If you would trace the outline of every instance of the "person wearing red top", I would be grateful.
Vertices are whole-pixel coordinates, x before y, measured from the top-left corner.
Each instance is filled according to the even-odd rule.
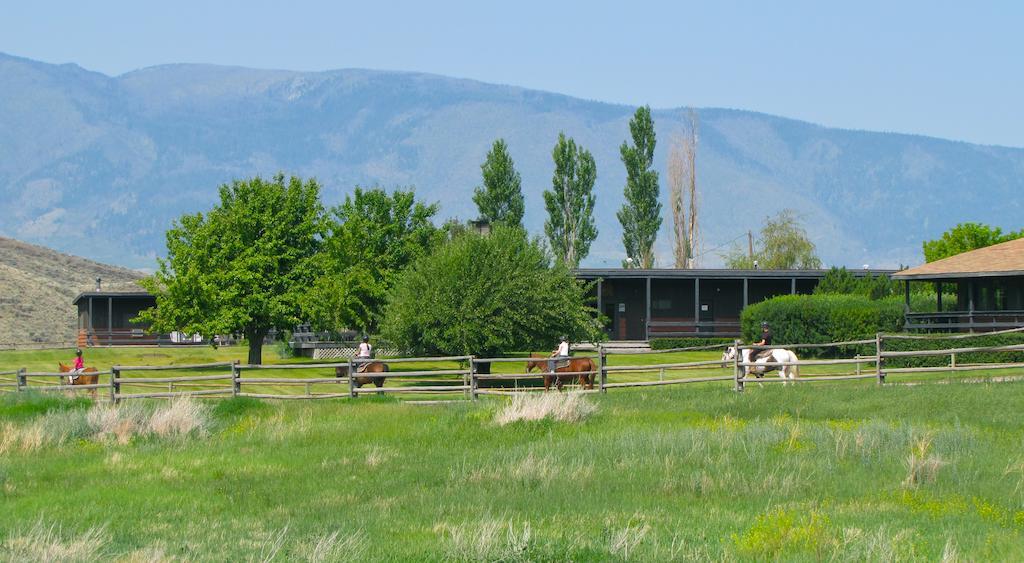
[[[81,349],[76,349],[76,356],[74,360],[71,378],[73,382],[83,370],[84,372],[84,367],[83,354]]]

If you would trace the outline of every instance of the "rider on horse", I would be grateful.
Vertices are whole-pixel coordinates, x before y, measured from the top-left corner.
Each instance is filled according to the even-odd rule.
[[[556,349],[552,352],[550,361],[548,359],[548,364],[549,372],[554,372],[558,362],[568,360],[570,357],[570,346],[567,337],[563,335],[560,338],[560,343]]]
[[[76,356],[74,360],[72,369],[70,372],[69,378],[71,382],[75,381],[78,377],[84,370],[83,352],[80,348],[76,348],[75,352]]]
[[[761,340],[753,344],[755,346],[772,346],[772,334],[767,321],[762,321],[761,326]],[[750,360],[752,362],[756,362],[759,358],[771,355],[771,349],[761,349],[755,351]]]
[[[373,348],[371,344],[369,344],[369,336],[364,335],[361,342],[358,347],[358,351],[355,357],[356,360],[364,359],[367,362],[360,362],[357,371],[362,372],[364,371],[369,362],[368,362],[373,356]]]

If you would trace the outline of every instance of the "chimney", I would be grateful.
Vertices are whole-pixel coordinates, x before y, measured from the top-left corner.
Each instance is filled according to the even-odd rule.
[[[101,290],[101,279],[102,278],[98,277],[96,279],[96,292],[100,292]]]

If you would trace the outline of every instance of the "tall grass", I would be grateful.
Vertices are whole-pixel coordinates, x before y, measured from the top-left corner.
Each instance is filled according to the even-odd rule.
[[[1018,560],[1024,557],[1024,418],[1024,383],[903,387],[843,386],[764,387],[737,394],[712,386],[630,391],[600,395],[549,394],[468,404],[413,406],[391,400],[281,403],[236,399],[211,403],[128,402],[116,407],[56,403],[5,417],[8,399],[0,399],[0,538],[6,538],[0,560],[29,544],[66,546],[88,536],[93,558],[136,560],[542,560]],[[33,534],[30,522],[45,522]]]

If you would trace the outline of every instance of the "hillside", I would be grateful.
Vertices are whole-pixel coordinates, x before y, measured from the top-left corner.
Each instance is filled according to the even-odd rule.
[[[441,218],[475,216],[471,195],[481,176],[479,167],[493,139],[504,136],[522,175],[527,204],[526,225],[539,234],[545,219],[541,192],[549,186],[553,167],[550,152],[560,130],[593,152],[598,167],[597,222],[600,233],[584,266],[615,266],[623,257],[615,212],[621,204],[624,173],[617,149],[626,137],[633,108],[526,89],[423,74],[361,70],[298,72],[195,65],[165,65],[110,77],[72,65],[53,65],[0,54],[0,233],[110,263],[149,269],[164,248],[163,232],[180,214],[205,210],[215,201],[218,184],[255,174],[294,173],[319,178],[327,204],[337,203],[357,185],[414,185],[422,198],[441,203]],[[976,220],[1016,230],[1024,201],[1024,151],[901,134],[843,130],[747,111],[702,107],[698,164],[705,265],[721,263],[716,248],[760,226],[763,217],[784,208],[798,209],[826,264],[888,266],[921,262],[921,240],[933,238],[958,221]],[[663,171],[668,142],[681,126],[681,109],[654,110],[659,142],[655,165]],[[663,264],[668,264],[670,215],[666,204],[665,221],[657,246]]]
[[[71,302],[77,294],[94,288],[96,278],[102,278],[104,289],[113,289],[131,284],[142,277],[140,273],[120,267],[106,265],[0,236],[0,346],[41,342],[51,343],[72,341],[76,333],[77,313]]]

